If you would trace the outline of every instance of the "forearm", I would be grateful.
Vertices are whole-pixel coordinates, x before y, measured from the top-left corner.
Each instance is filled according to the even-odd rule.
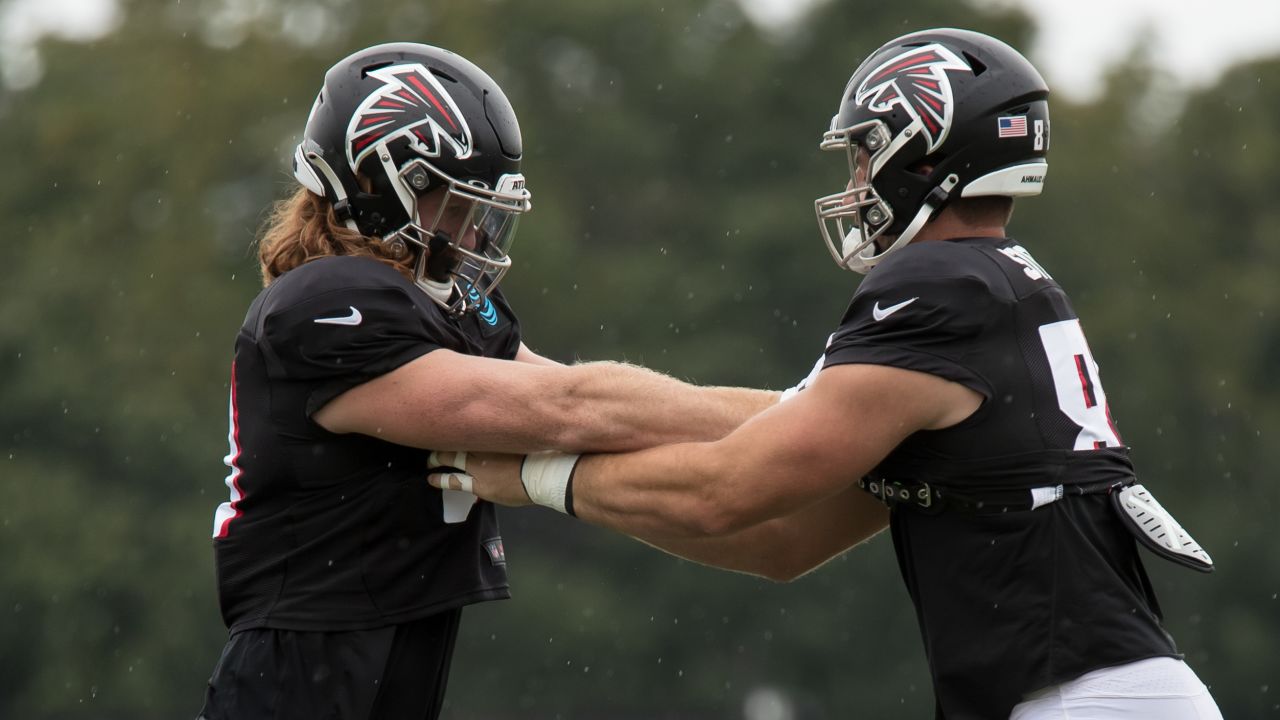
[[[882,504],[853,484],[834,483],[834,494],[802,492],[784,469],[753,456],[747,448],[727,448],[723,442],[672,446],[620,456],[586,456],[579,463],[573,478],[573,511],[582,520],[634,536],[665,551],[696,562],[782,581],[792,580],[883,529],[888,523],[888,513]],[[761,471],[775,482],[762,482]]]
[[[670,540],[727,536],[775,517],[783,517],[822,498],[818,495],[790,490],[798,486],[790,469],[778,469],[778,463],[787,463],[793,458],[784,451],[774,462],[764,458],[767,452],[723,439],[717,442],[675,444],[632,453],[582,456],[573,473],[572,500],[574,514],[585,521],[654,542]]]
[[[789,582],[815,569],[834,557],[874,536],[887,526],[888,510],[872,497],[853,487],[838,497],[814,504],[788,516],[773,519],[723,537],[692,538],[642,537],[638,539],[671,554],[705,565],[755,575],[779,582]]]
[[[573,473],[572,492],[573,513],[584,521],[633,536],[647,538],[691,538],[723,535],[732,531],[720,525],[722,508],[717,508],[716,485],[728,481],[720,477],[708,443],[687,443],[659,447],[644,451],[613,455],[587,455],[580,459]]]
[[[720,439],[731,432],[748,419],[776,403],[779,397],[777,392],[741,388],[696,386],[657,372],[625,363],[593,362],[570,367],[559,399],[562,413],[569,418],[572,430],[555,449],[570,452],[617,452],[648,448],[663,444]]]
[[[521,453],[550,449],[566,452],[616,452],[651,447],[664,443],[721,438],[748,418],[777,402],[779,393],[735,388],[698,387],[640,367],[617,363],[590,363],[574,366],[561,366],[522,349],[519,362],[471,356],[438,349],[337,396],[312,416],[320,426],[333,433],[361,433],[399,444],[421,448]]]
[[[711,442],[673,444],[632,453],[584,456],[577,464],[572,483],[574,512],[587,521],[646,539],[724,536],[772,519],[786,516],[843,492],[868,471],[883,454],[871,447],[881,433],[895,443],[904,430],[876,428],[850,436],[839,423],[814,421],[814,406],[825,404],[815,396],[777,404],[749,420],[727,437]],[[842,406],[835,398],[828,398],[825,405]]]

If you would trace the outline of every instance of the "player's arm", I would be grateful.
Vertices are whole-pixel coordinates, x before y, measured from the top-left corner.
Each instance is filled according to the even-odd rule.
[[[514,359],[518,362],[547,366],[562,366],[563,364],[551,359],[540,355],[530,349],[521,341]]]
[[[888,525],[889,513],[885,505],[855,485],[847,488],[834,497],[784,517],[774,519],[723,537],[640,539],[671,554],[699,563],[759,576],[780,582],[790,582],[875,535]]]
[[[982,401],[976,391],[932,375],[881,365],[848,364],[826,368],[806,391],[750,420],[729,436],[717,442],[681,444],[629,454],[585,456],[576,469],[573,488],[574,511],[584,520],[650,539],[726,535],[833,498],[867,473],[907,436],[919,430],[946,427],[967,417]]]
[[[934,375],[881,365],[849,364],[826,368],[803,393],[752,418],[733,433],[716,442],[684,443],[624,454],[586,456],[577,461],[572,474],[572,504],[575,515],[588,522],[621,531],[698,560],[726,567],[730,552],[765,552],[783,526],[774,524],[743,532],[774,519],[793,516],[821,504],[848,501],[847,491],[906,437],[919,430],[947,428],[969,416],[981,404],[982,396],[967,387]],[[473,491],[487,499],[506,504],[527,504],[519,458],[492,455],[469,458],[465,470],[473,476]],[[860,511],[855,514],[858,524],[845,547],[883,527],[883,515]],[[705,554],[685,539],[739,535],[737,550],[711,545]],[[536,502],[557,506],[542,488],[557,486],[525,469]],[[839,550],[817,545],[807,556],[817,563]],[[803,534],[803,525],[796,524],[788,531]]]
[[[568,452],[632,450],[667,443],[723,437],[746,419],[777,402],[779,393],[749,389],[695,386],[656,372],[624,363],[598,362],[567,366],[533,360],[539,357],[522,347],[524,362],[475,357],[439,348],[341,394],[312,415],[315,421],[330,432],[366,434],[404,445],[426,448],[453,448],[480,451],[525,452],[550,448]]]

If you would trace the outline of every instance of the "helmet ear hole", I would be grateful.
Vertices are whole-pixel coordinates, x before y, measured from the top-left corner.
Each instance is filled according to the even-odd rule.
[[[941,153],[935,153],[935,154],[915,161],[906,166],[905,171],[918,177],[923,179],[927,178],[933,173],[934,169],[945,161],[946,157]]]

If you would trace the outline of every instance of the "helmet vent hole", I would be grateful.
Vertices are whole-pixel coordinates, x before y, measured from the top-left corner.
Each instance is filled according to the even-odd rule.
[[[361,77],[367,77],[372,72],[391,65],[395,62],[391,60],[386,60],[364,66],[361,70]]]
[[[430,70],[432,74],[448,82],[456,84],[458,82],[455,78],[444,72],[440,70],[435,68],[431,68]]]
[[[981,61],[969,52],[965,51],[962,54],[972,69],[974,76],[980,76],[987,70],[987,66]]]

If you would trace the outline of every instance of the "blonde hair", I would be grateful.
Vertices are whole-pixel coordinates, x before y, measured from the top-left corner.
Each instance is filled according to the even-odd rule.
[[[392,266],[411,279],[413,275],[408,265],[380,241],[363,235],[339,222],[333,209],[327,200],[299,186],[292,195],[275,203],[265,223],[258,245],[258,254],[264,287],[284,273],[312,260],[333,256],[356,256],[369,257]]]

